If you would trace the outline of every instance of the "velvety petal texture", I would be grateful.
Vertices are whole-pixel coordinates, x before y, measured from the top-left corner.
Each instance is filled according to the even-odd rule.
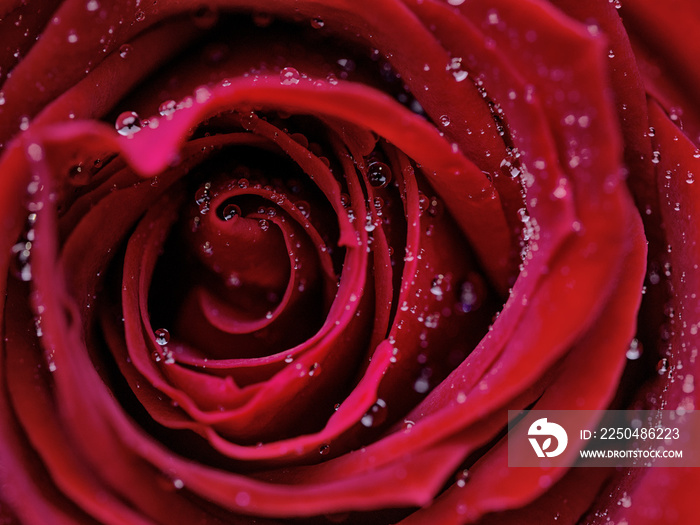
[[[697,408],[699,298],[700,119],[696,54],[700,14],[693,1],[601,0],[420,0],[332,1],[163,0],[153,1],[42,1],[0,3],[0,255],[2,336],[0,350],[0,523],[209,524],[389,524],[694,523],[697,469],[509,468],[506,436],[509,410],[690,409]]]

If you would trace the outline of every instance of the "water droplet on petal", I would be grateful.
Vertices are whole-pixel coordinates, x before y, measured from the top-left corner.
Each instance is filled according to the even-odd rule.
[[[177,102],[171,99],[163,102],[159,107],[159,114],[166,117],[172,115],[176,111],[177,107]]]
[[[623,508],[627,508],[631,507],[632,503],[632,501],[631,496],[626,493],[628,492],[624,492],[622,496],[618,502],[618,505],[622,506]]]
[[[461,286],[458,307],[460,311],[467,313],[475,309],[478,301],[478,298],[474,284],[469,281],[465,281]]]
[[[430,387],[429,380],[426,376],[421,376],[417,378],[414,384],[414,390],[418,393],[423,394],[427,392]]]
[[[469,470],[465,469],[461,471],[456,475],[456,483],[457,487],[462,488],[465,486],[469,477]]]
[[[310,206],[307,202],[302,200],[303,201],[297,201],[295,204],[296,207],[306,219],[310,217]]]
[[[89,0],[86,5],[86,7],[87,11],[92,12],[96,11],[100,6],[99,2],[96,0]]]
[[[299,83],[300,79],[300,75],[299,71],[292,67],[286,67],[281,70],[280,75],[280,81],[282,85],[295,85]]]
[[[382,399],[378,399],[375,403],[365,415],[361,419],[362,425],[368,428],[375,427],[383,423],[386,419],[387,413],[386,415],[387,409],[386,402]]]
[[[440,122],[442,125],[442,126],[446,127],[450,125],[450,119],[447,115],[443,115],[439,117]]]
[[[240,208],[234,204],[228,204],[223,208],[222,216],[223,220],[228,221],[232,220],[237,217],[240,216],[241,212]]]
[[[141,130],[142,124],[138,114],[132,111],[127,111],[120,114],[117,118],[115,124],[115,128],[120,135],[130,137]]]
[[[391,176],[392,176],[390,168],[385,164],[381,162],[372,162],[368,167],[367,177],[371,185],[376,188],[383,188],[387,186],[391,180]]]
[[[142,22],[145,20],[146,16],[144,11],[140,10],[135,13],[135,18],[137,22]]]
[[[661,358],[663,359],[659,360],[656,366],[656,370],[659,375],[663,375],[664,374],[668,371],[669,363],[668,359],[666,358]]]
[[[325,23],[321,18],[317,17],[316,17],[311,20],[311,26],[315,29],[319,29],[324,27]]]
[[[465,80],[468,76],[468,72],[461,70],[456,70],[458,71],[453,71],[453,75],[455,79],[457,82],[461,82]]]
[[[203,103],[207,101],[211,97],[211,93],[207,86],[200,86],[195,89],[195,99],[197,103]]]
[[[119,56],[124,59],[128,57],[132,50],[132,46],[128,44],[123,44],[119,49]]]
[[[71,30],[68,34],[67,38],[68,42],[73,44],[78,42],[78,37],[75,31],[73,30]]]
[[[432,294],[441,299],[444,293],[442,287],[444,280],[444,275],[440,274],[433,279],[430,290]]]
[[[330,451],[330,447],[328,444],[324,444],[319,447],[319,453],[322,455],[328,455]]]
[[[160,328],[154,331],[156,343],[161,346],[164,346],[168,344],[170,340],[170,335],[168,330],[164,328]]]
[[[632,360],[636,360],[641,356],[642,350],[641,346],[638,340],[635,338],[631,340],[630,345],[626,353],[627,359]]]
[[[13,257],[13,263],[14,275],[23,281],[27,282],[31,280],[32,276],[30,263],[29,262],[32,244],[31,242],[21,242],[14,245],[11,250]]]

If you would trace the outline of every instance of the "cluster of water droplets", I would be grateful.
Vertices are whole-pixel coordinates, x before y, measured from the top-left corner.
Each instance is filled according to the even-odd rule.
[[[162,362],[167,365],[175,364],[175,359],[172,351],[167,346],[170,341],[170,334],[168,330],[164,328],[154,330],[155,343],[161,347],[154,351],[152,355],[153,360],[158,363]]]
[[[447,65],[445,69],[453,75],[454,79],[458,82],[462,82],[467,79],[468,75],[467,71],[463,69],[462,64],[462,57],[453,57]]]
[[[364,427],[371,428],[381,425],[387,419],[387,404],[383,399],[379,398],[362,418],[360,422]]]

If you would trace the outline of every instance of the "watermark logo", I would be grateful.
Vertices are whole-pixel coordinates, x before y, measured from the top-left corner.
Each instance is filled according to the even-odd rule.
[[[521,410],[508,412],[508,467],[544,467],[548,468],[593,467],[700,467],[700,410],[692,411],[680,409],[672,410]]]
[[[541,418],[532,423],[529,428],[528,434],[530,443],[538,457],[557,457],[563,453],[568,443],[568,437],[565,429],[561,426],[553,422],[548,422],[547,418]],[[556,438],[556,448],[549,450],[552,446],[552,438]],[[545,437],[544,441],[540,444],[540,438]]]

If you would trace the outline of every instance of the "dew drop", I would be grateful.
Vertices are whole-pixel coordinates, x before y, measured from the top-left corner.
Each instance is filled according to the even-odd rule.
[[[172,115],[176,111],[177,107],[177,102],[171,99],[161,103],[158,110],[160,115],[166,117]]]
[[[168,330],[164,328],[160,328],[154,331],[156,343],[161,346],[164,346],[168,344],[170,340],[170,335]]]
[[[32,242],[21,242],[14,245],[11,250],[13,257],[13,264],[15,276],[26,282],[30,281],[32,277],[31,268],[29,261],[31,253]]]
[[[67,39],[69,43],[73,44],[78,42],[78,37],[75,31],[71,30],[68,34]]]
[[[367,176],[371,185],[376,188],[383,188],[387,186],[391,180],[391,170],[387,165],[381,162],[374,162],[369,165]]]
[[[161,350],[163,350],[164,362],[164,364],[169,365],[176,363],[173,353],[165,347]]]
[[[457,487],[462,488],[465,486],[469,477],[469,471],[466,469],[463,470],[457,473],[456,478],[456,483]]]
[[[689,374],[687,375],[686,375],[683,382],[682,389],[684,393],[689,394],[693,393],[695,389],[694,382],[694,376],[690,374]]]
[[[144,11],[140,10],[135,13],[135,18],[137,22],[142,22],[145,20],[146,16]]]
[[[305,201],[302,200],[295,203],[296,208],[298,209],[305,218],[309,218],[310,216],[310,208],[309,204]]]
[[[378,399],[375,403],[365,415],[361,419],[362,425],[368,428],[375,427],[383,423],[386,419],[386,402],[382,399]]]
[[[86,5],[86,7],[87,11],[92,12],[96,11],[100,6],[99,2],[96,0],[89,0]]]
[[[268,231],[270,227],[269,222],[265,219],[260,219],[258,223],[260,228],[264,231]]]
[[[466,313],[470,312],[475,309],[478,301],[478,298],[474,284],[469,281],[465,281],[461,286],[458,308],[461,312]]]
[[[132,50],[132,46],[128,44],[125,44],[119,47],[119,56],[124,59],[128,57]]]
[[[500,21],[500,19],[497,10],[493,9],[488,12],[487,18],[490,25],[497,25]]]
[[[443,115],[439,117],[439,120],[442,125],[442,126],[446,127],[450,125],[450,119],[447,115]]]
[[[668,370],[669,362],[667,358],[661,358],[663,359],[659,360],[656,366],[656,370],[659,375],[664,375]]]
[[[321,18],[317,17],[316,17],[311,20],[311,26],[315,29],[319,29],[324,27],[325,23]]]
[[[0,106],[4,105],[6,102],[6,101],[5,97],[4,92],[0,91]]]
[[[323,444],[319,447],[319,451],[320,455],[328,455],[330,451],[330,446],[327,444]]]
[[[195,89],[195,98],[196,102],[201,104],[205,102],[211,98],[211,93],[208,87],[204,86],[200,86]]]
[[[456,70],[458,71],[453,71],[453,76],[457,82],[461,82],[465,80],[468,76],[468,72],[461,70]]]
[[[290,67],[286,67],[281,70],[280,75],[280,81],[282,85],[295,85],[299,83],[300,79],[300,74],[296,68]]]
[[[627,359],[631,360],[635,360],[640,357],[642,352],[642,348],[638,340],[635,338],[631,340],[630,345],[626,353]]]
[[[292,362],[293,360],[293,356],[290,354],[289,354],[285,357],[284,362],[288,364]]]
[[[624,508],[630,508],[632,504],[632,501],[631,496],[628,495],[627,492],[624,492],[623,495],[618,502],[618,505],[622,506]]]
[[[117,118],[115,124],[115,128],[120,135],[130,137],[141,130],[142,126],[142,123],[137,113],[132,111],[127,111],[120,114]]]
[[[444,277],[441,273],[433,279],[431,285],[430,292],[438,298],[442,298],[444,293],[442,287],[444,281]]]
[[[201,246],[201,250],[204,255],[211,256],[213,253],[213,249],[211,244],[210,241],[205,241]]]
[[[211,183],[207,182],[202,186],[195,192],[195,203],[197,204],[200,214],[204,215],[209,212],[210,198],[211,200],[210,191]]]
[[[229,204],[224,207],[222,214],[223,221],[228,221],[232,220],[237,217],[240,216],[241,212],[240,208],[234,204]]]
[[[32,160],[37,162],[42,160],[43,156],[43,149],[39,144],[33,143],[27,147],[27,152],[29,156]]]
[[[417,393],[422,394],[426,393],[429,390],[430,386],[428,378],[424,376],[420,376],[414,383],[414,389]]]
[[[426,195],[421,192],[419,192],[418,205],[419,203],[419,211],[421,215],[426,211],[427,211],[430,206],[430,200]]]

